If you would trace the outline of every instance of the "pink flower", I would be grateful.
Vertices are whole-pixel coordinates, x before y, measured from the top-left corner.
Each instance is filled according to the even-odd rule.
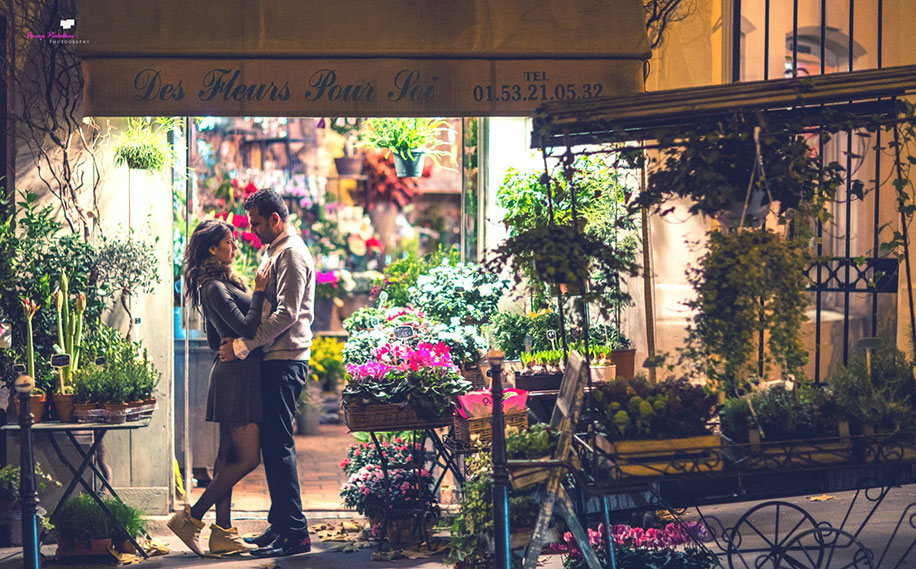
[[[249,182],[242,190],[242,197],[245,198],[257,192],[258,188],[254,184],[253,182]]]
[[[250,225],[249,217],[247,215],[233,214],[231,220],[232,225],[237,228],[242,229],[248,228]]]
[[[329,284],[336,285],[339,280],[337,276],[335,271],[326,271],[328,272],[319,271],[316,276],[316,284]]]

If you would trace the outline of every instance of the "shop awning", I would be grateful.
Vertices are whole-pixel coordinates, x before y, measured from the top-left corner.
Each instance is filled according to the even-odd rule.
[[[531,147],[560,147],[569,145],[649,139],[665,129],[677,132],[678,127],[694,123],[699,119],[726,118],[734,112],[767,111],[768,122],[776,124],[802,126],[818,124],[821,114],[829,114],[835,106],[864,116],[887,113],[894,98],[916,92],[916,65],[797,78],[733,83],[722,85],[648,92],[613,98],[548,103],[539,108],[535,116]]]
[[[140,3],[118,0],[82,0],[73,35],[85,64],[87,113],[94,115],[288,115],[292,116],[529,115],[547,100],[574,100],[639,92],[643,86],[643,62],[650,56],[641,0],[346,0],[266,1],[236,0],[158,0]]]

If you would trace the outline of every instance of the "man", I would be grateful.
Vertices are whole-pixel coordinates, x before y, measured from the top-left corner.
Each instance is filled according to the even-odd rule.
[[[276,557],[308,552],[311,545],[306,520],[302,512],[293,433],[293,419],[300,393],[307,380],[314,304],[315,276],[313,261],[308,248],[289,226],[289,212],[282,198],[272,190],[262,189],[250,196],[245,203],[252,230],[262,242],[269,244],[268,252],[272,265],[272,277],[264,293],[273,310],[264,314],[256,336],[252,339],[224,339],[219,353],[222,361],[246,357],[252,349],[264,346],[264,357],[262,367],[263,423],[261,429],[261,448],[271,502],[268,518],[270,526],[263,534],[255,538],[246,538],[246,542],[259,546],[251,554],[260,557]]]

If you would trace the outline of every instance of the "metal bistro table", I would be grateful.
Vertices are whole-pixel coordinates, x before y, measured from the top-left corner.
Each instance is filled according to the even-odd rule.
[[[93,498],[117,528],[125,529],[114,514],[107,508],[91,484],[83,478],[88,467],[101,480],[103,487],[116,499],[121,500],[106,478],[91,460],[108,431],[114,430],[118,431],[138,429],[149,426],[151,418],[147,417],[137,421],[131,421],[118,424],[94,423],[73,423],[45,422],[33,424],[30,429],[36,433],[44,433],[61,462],[70,470],[72,477],[59,501],[49,516],[49,520],[53,523],[60,509],[76,488],[77,484],[81,485]],[[81,459],[79,466],[74,466],[66,456],[54,435],[59,432],[64,432]],[[91,432],[94,436],[88,451],[84,451],[77,439],[75,433],[84,433]],[[131,543],[144,558],[148,558],[145,549],[139,545],[135,538],[124,531]],[[9,424],[0,428],[4,434],[10,431],[18,432],[21,427],[17,424]],[[43,532],[39,541],[43,542],[47,534]]]

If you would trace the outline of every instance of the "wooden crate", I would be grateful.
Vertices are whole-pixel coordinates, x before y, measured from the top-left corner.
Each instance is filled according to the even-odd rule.
[[[408,405],[386,404],[376,404],[360,405],[343,405],[345,423],[351,432],[366,431],[396,431],[442,427],[450,425],[452,421],[452,413],[450,409],[440,417],[432,420],[419,416],[414,408]]]
[[[600,462],[610,469],[612,477],[645,477],[715,471],[723,470],[723,463],[721,457],[721,439],[716,435],[709,435],[672,439],[628,441],[611,441],[599,434],[596,438],[596,446],[608,456]]]
[[[492,416],[475,417],[469,419],[456,414],[453,415],[454,433],[455,439],[465,444],[470,444],[473,436],[478,435],[479,441],[485,445],[489,445],[492,440]],[[528,427],[528,416],[527,409],[521,409],[504,414],[506,428],[514,427],[520,430],[526,430]]]
[[[529,466],[518,468],[512,466],[512,461],[509,461],[509,477],[513,489],[517,490],[546,481],[554,467],[545,467]],[[548,461],[553,458],[549,456],[545,456],[538,459],[532,459],[539,461]]]

